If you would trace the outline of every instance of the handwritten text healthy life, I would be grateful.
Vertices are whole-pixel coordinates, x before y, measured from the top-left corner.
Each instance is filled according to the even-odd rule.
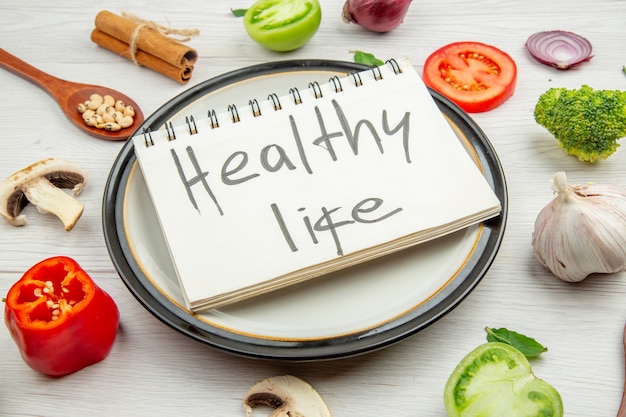
[[[258,180],[262,181],[263,173],[275,173],[282,170],[304,169],[309,175],[315,175],[315,168],[310,161],[311,152],[324,153],[334,162],[340,162],[335,147],[342,141],[348,144],[354,156],[359,156],[359,145],[363,139],[372,141],[380,154],[385,154],[386,144],[390,140],[400,140],[402,145],[401,163],[411,164],[410,143],[410,111],[400,115],[391,114],[385,109],[381,110],[379,120],[362,119],[350,121],[337,100],[333,99],[331,103],[334,111],[323,114],[317,106],[312,107],[319,131],[315,132],[301,132],[293,115],[288,116],[292,139],[297,151],[290,154],[283,146],[273,143],[264,146],[257,156],[262,170],[251,168],[249,151],[239,150],[231,153],[222,164],[218,176],[212,175],[213,171],[206,168],[198,158],[193,146],[185,147],[186,153],[194,172],[190,174],[186,172],[180,159],[186,156],[180,155],[172,148],[170,153],[188,197],[189,202],[195,209],[199,210],[195,193],[207,193],[217,213],[221,216],[225,215],[220,198],[214,191],[215,180],[233,188],[246,182]],[[280,208],[277,203],[271,203],[268,208],[276,222],[277,229],[292,252],[299,251],[298,243],[293,238],[292,228],[304,226],[313,244],[319,244],[318,233],[330,232],[338,256],[344,255],[338,229],[353,224],[368,224],[380,222],[402,212],[402,207],[385,205],[383,199],[375,196],[368,196],[354,204],[349,213],[340,217],[342,207],[319,207],[319,218],[313,220],[309,215],[302,216],[302,226],[287,223]],[[339,130],[327,131],[328,118],[336,118],[331,122],[338,122]],[[313,136],[309,141],[303,138]],[[299,212],[307,210],[300,207]]]

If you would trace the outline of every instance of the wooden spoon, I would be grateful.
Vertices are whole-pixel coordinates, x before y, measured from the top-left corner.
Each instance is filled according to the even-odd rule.
[[[622,399],[617,415],[617,417],[626,417],[626,373],[625,371],[624,389]],[[624,332],[623,342],[624,346],[624,352],[625,362],[626,360],[626,327],[625,325]]]
[[[110,140],[125,140],[135,131],[134,127],[143,123],[144,117],[138,105],[131,99],[125,95],[115,90],[101,86],[95,85],[76,83],[54,77],[34,67],[0,48],[0,66],[46,90],[58,103],[65,114],[75,125],[88,134],[99,139]],[[109,131],[89,126],[83,121],[81,113],[77,111],[77,106],[89,99],[92,94],[110,95],[116,100],[122,100],[127,106],[132,105],[135,111],[134,122],[130,127],[116,131]]]

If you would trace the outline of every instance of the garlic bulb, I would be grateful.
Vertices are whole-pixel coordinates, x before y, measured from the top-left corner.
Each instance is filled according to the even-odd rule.
[[[556,172],[553,177],[552,186],[557,195],[547,206],[543,208],[536,219],[532,242],[536,258],[555,275],[564,281],[573,282],[581,281],[593,273],[612,273],[624,271],[626,267],[626,189],[617,185],[609,184],[568,185],[564,172]]]

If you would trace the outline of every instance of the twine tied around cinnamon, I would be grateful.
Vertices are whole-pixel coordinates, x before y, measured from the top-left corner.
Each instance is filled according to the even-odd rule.
[[[131,59],[136,65],[141,65],[136,58],[138,41],[140,36],[140,31],[145,28],[152,30],[162,35],[178,42],[185,42],[190,41],[191,37],[199,35],[199,29],[176,29],[157,24],[156,22],[142,19],[136,16],[123,11],[121,16],[137,24],[137,26],[133,31],[130,40],[129,47],[129,52]]]
[[[190,40],[190,36],[196,36],[200,32],[196,29],[190,29],[178,30],[159,25],[157,23],[140,19],[127,13],[122,17],[103,9],[98,13],[95,19],[95,28],[91,34],[91,40],[98,45],[132,61],[135,65],[147,67],[181,83],[186,83],[190,80],[198,55],[196,50],[180,42]],[[142,31],[143,28],[150,29]],[[179,37],[181,41],[174,38]]]

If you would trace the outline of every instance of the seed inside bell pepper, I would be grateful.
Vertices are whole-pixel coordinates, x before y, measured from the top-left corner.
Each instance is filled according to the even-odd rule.
[[[119,324],[119,311],[114,301],[105,291],[98,287],[90,277],[75,260],[64,256],[58,256],[43,260],[30,268],[10,289],[6,297],[5,308],[5,323],[26,364],[35,370],[50,376],[61,376],[69,374],[101,361],[108,355],[114,343]]]

